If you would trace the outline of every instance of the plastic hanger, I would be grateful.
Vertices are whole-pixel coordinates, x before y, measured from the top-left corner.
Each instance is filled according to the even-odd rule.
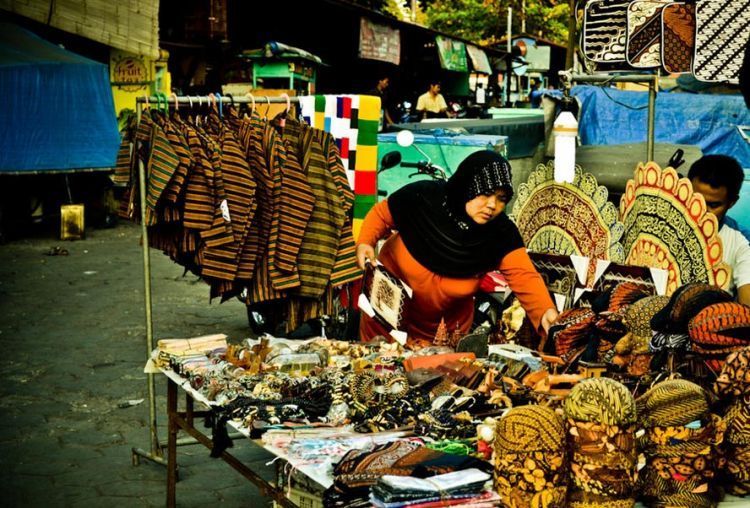
[[[218,109],[219,119],[221,120],[223,117],[223,103],[221,94],[217,93],[215,96],[215,98],[218,104]]]
[[[255,110],[255,99],[252,93],[248,93],[247,92],[246,97],[250,98],[251,102],[251,109],[250,116],[252,116],[254,114]]]
[[[169,97],[174,99],[175,111],[176,114],[179,110],[179,105],[178,96],[174,93],[172,93]]]
[[[271,104],[269,96],[266,96],[267,106],[267,108],[264,114],[264,118],[267,119],[268,119],[268,115],[270,110]]]

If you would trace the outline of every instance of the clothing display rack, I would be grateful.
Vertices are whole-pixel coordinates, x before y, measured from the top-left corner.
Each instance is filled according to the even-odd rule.
[[[257,105],[286,103],[288,107],[293,103],[299,103],[299,97],[290,97],[286,95],[270,97],[266,96],[255,97],[251,93],[241,97],[235,97],[227,95],[195,96],[178,96],[173,94],[167,97],[145,96],[136,98],[136,109],[137,121],[140,122],[144,105],[160,105],[166,103],[167,107],[173,104],[175,108],[185,105],[189,107],[216,104],[220,107],[224,104],[250,104]],[[148,361],[154,348],[151,283],[151,269],[146,214],[147,205],[146,198],[147,186],[144,162],[138,159],[138,174],[144,280],[144,298],[147,354],[145,359]],[[154,374],[148,373],[147,378],[149,409],[149,437],[150,449],[146,450],[142,448],[133,447],[131,451],[131,457],[133,465],[138,465],[141,457],[161,465],[167,466],[157,432],[157,422]],[[190,439],[179,444],[192,444],[197,441]]]
[[[560,71],[559,75],[567,96],[573,83],[584,83],[599,84],[603,85],[613,83],[633,83],[648,84],[648,89],[647,142],[647,149],[646,160],[654,160],[655,119],[655,105],[659,75],[657,74],[600,75],[574,74],[570,71]]]

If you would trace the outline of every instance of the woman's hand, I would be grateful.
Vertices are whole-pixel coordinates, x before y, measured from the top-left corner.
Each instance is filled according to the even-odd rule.
[[[549,328],[555,323],[559,316],[558,311],[554,308],[549,308],[543,315],[541,319],[541,326],[546,334],[549,332]]]
[[[356,248],[357,263],[360,269],[364,269],[366,260],[368,259],[374,263],[376,259],[374,247],[370,245],[366,244],[359,244]]]

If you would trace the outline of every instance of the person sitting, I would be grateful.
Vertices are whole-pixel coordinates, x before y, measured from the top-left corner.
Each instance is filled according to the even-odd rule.
[[[720,227],[719,233],[723,246],[723,258],[732,270],[729,291],[735,293],[738,301],[746,305],[750,305],[750,236],[742,230],[736,221],[727,215],[728,210],[737,203],[744,178],[744,173],[739,163],[733,157],[722,155],[706,155],[695,162],[690,168],[688,175],[694,190],[703,195],[707,206],[707,210],[717,217]]]
[[[427,92],[419,96],[416,108],[417,112],[421,119],[440,117],[449,117],[451,115],[446,102],[441,92],[441,85],[439,81],[434,80],[429,83],[429,88]]]
[[[479,290],[481,278],[489,271],[499,270],[521,303],[535,329],[547,331],[558,315],[544,281],[531,262],[518,229],[503,211],[513,194],[510,163],[496,152],[486,150],[473,153],[464,160],[448,181],[421,181],[408,184],[372,208],[364,220],[357,242],[357,262],[363,269],[367,260],[376,261],[374,246],[379,240],[388,237],[377,258],[388,271],[405,282],[413,291],[412,299],[404,312],[401,327],[409,337],[407,345],[417,347],[431,344],[442,319],[449,330],[466,334],[471,326],[474,310],[474,296]],[[360,340],[370,340],[377,335],[387,335],[387,331],[376,321],[362,313],[360,325]]]

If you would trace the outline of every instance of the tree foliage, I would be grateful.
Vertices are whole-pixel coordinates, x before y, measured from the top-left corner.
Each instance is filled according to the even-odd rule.
[[[568,34],[567,25],[570,12],[568,0],[423,0],[427,24],[431,28],[480,43],[487,44],[496,43],[507,34],[506,24],[508,8],[512,8],[512,30],[515,35],[521,32],[522,18],[525,18],[526,33],[551,40],[562,44],[566,43]]]

